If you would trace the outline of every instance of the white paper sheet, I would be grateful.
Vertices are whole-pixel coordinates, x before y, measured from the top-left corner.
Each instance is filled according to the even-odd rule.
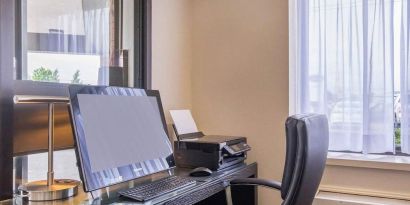
[[[198,130],[195,122],[190,111],[191,110],[170,110],[170,113],[177,131],[179,135],[184,134],[193,133],[198,132]]]

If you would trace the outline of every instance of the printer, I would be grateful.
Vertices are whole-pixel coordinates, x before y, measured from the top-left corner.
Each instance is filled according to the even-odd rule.
[[[246,159],[247,153],[251,148],[247,143],[246,137],[235,136],[205,135],[199,131],[195,123],[189,110],[170,110],[171,116],[174,122],[173,126],[177,139],[174,143],[174,157],[177,166],[181,167],[190,168],[205,167],[215,171],[223,169],[242,162]]]
[[[177,166],[189,168],[205,167],[214,171],[223,169],[244,161],[247,156],[247,152],[251,149],[245,137],[226,136],[214,135],[203,135],[201,131],[197,137],[197,138],[180,139],[174,142],[174,155]],[[180,136],[179,138],[184,138]]]

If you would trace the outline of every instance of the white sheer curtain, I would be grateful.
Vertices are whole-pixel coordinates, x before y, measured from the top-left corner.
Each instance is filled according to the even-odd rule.
[[[98,81],[100,85],[108,85],[109,83],[109,38],[109,14],[110,10],[108,6],[105,8],[101,8],[85,11],[84,12],[84,23],[86,38],[86,50],[91,53],[96,53],[100,55],[101,62],[101,66],[99,72],[99,76]],[[106,4],[108,5],[108,1],[106,0]]]
[[[330,150],[341,151],[350,151],[368,153],[377,153],[394,152],[395,148],[394,137],[394,115],[393,110],[394,86],[394,40],[394,11],[395,1],[391,0],[292,0],[290,13],[295,16],[291,25],[291,59],[294,71],[295,91],[295,112],[300,113],[315,112],[327,114],[329,120],[330,132]]]
[[[406,1],[402,1],[400,16],[401,20],[400,33],[400,57],[401,89],[401,110],[402,114],[401,125],[401,148],[403,153],[410,154],[410,92],[410,32],[410,2]]]
[[[82,4],[82,8],[71,13],[67,12],[66,14],[58,16],[57,22],[58,26],[58,30],[63,31],[59,36],[61,42],[58,49],[61,52],[73,53],[89,55],[96,55],[100,56],[100,67],[98,73],[98,85],[108,85],[109,65],[109,40],[110,42],[109,33],[110,33],[109,28],[110,24],[109,20],[110,12],[109,4],[108,0],[99,0],[99,2],[92,2],[88,0],[77,1]],[[68,37],[64,34],[71,34],[72,36]],[[87,8],[83,6],[87,4]]]

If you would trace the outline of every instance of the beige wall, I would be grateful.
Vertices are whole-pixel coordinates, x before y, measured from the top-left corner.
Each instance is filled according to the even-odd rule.
[[[153,0],[152,5],[152,88],[160,90],[167,121],[170,122],[168,109],[191,108],[191,79],[192,57],[192,5],[193,1],[189,0]]]
[[[200,128],[208,134],[245,135],[253,149],[250,153],[249,161],[257,161],[259,165],[259,177],[281,179],[284,159],[285,136],[284,129],[284,122],[288,114],[288,2],[283,0],[194,0],[193,27],[193,56],[192,79],[192,104],[194,116]],[[259,204],[279,204],[279,192],[262,190]]]
[[[153,57],[153,88],[161,91],[165,111],[169,120],[168,109],[191,108],[199,127],[208,134],[245,135],[254,149],[250,152],[249,161],[258,161],[260,177],[281,179],[284,156],[284,122],[288,114],[288,2],[281,0],[174,0],[170,1],[162,0],[153,0]],[[279,203],[279,193],[274,191],[266,191],[261,191],[260,204],[266,204]]]

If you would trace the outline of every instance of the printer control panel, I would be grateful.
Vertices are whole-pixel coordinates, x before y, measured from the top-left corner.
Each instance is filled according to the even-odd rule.
[[[251,148],[248,144],[244,142],[240,142],[240,143],[230,145],[226,145],[224,146],[224,150],[226,150],[230,155],[234,155],[242,153],[250,150]]]

